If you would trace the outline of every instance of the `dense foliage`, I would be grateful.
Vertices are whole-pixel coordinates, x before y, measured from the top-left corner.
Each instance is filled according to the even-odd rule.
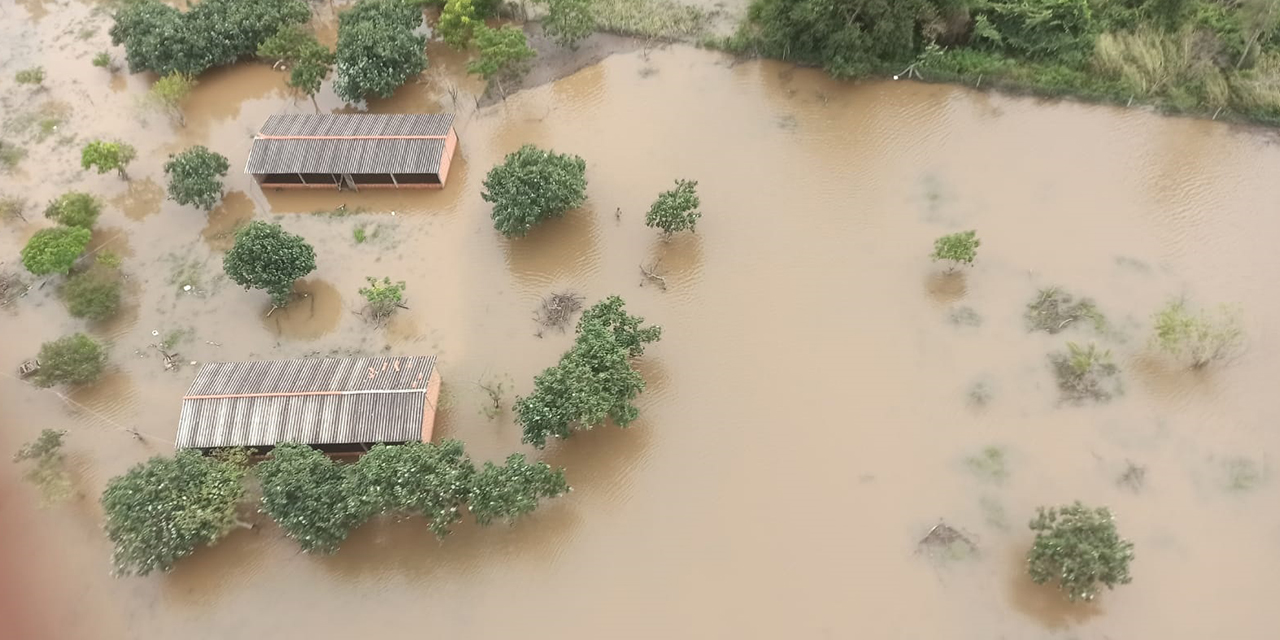
[[[443,9],[437,25],[437,29],[443,40],[453,48],[464,49],[470,44],[476,27],[484,24],[476,16],[473,0],[448,0]]]
[[[396,514],[401,516],[420,515],[429,521],[429,527],[438,537],[445,538],[453,524],[461,520],[461,509],[470,494],[475,468],[466,454],[462,442],[447,439],[439,444],[413,442],[395,446],[377,445],[359,460],[357,467],[362,498],[369,501],[374,512]]]
[[[253,221],[237,231],[233,247],[224,257],[224,271],[233,281],[247,289],[254,288],[264,289],[269,293],[275,307],[287,306],[295,281],[315,270],[315,250],[301,237],[284,231],[279,225],[258,221]]]
[[[301,444],[283,443],[273,449],[269,458],[255,467],[262,489],[262,508],[304,551],[326,553],[335,552],[352,530],[367,520],[370,514],[369,504],[358,489],[354,467],[339,465],[319,451]]]
[[[221,178],[226,175],[230,165],[227,158],[201,145],[197,145],[172,156],[164,166],[164,171],[168,178],[168,197],[182,205],[192,205],[208,211],[213,208],[222,197],[222,185]]]
[[[50,387],[60,384],[85,384],[95,381],[104,370],[107,358],[105,350],[96,341],[82,333],[76,333],[41,345],[38,356],[40,367],[31,379],[38,387]]]
[[[642,327],[643,318],[625,313],[623,299],[613,296],[585,311],[579,321],[575,343],[561,358],[558,364],[545,370],[535,377],[534,391],[527,397],[517,398],[514,409],[523,433],[523,441],[544,448],[548,437],[569,438],[575,430],[592,428],[609,420],[624,428],[638,417],[639,410],[631,403],[645,387],[645,380],[632,366],[631,359],[643,354],[645,344],[661,339],[661,327]]]
[[[285,25],[305,23],[311,16],[307,5],[299,0],[201,0],[184,13],[157,0],[132,0],[121,5],[110,32],[113,45],[124,45],[131,72],[152,71],[162,76],[177,72],[194,76],[212,67],[230,64],[254,54],[261,43]]]
[[[401,86],[419,74],[426,68],[425,37],[413,33],[423,22],[422,11],[399,0],[361,0],[353,8],[340,14],[336,58],[335,92],[344,100],[355,102],[371,97],[388,98]]]
[[[122,285],[118,269],[105,265],[97,264],[68,278],[59,291],[72,316],[94,320],[101,320],[113,316],[120,306]]]
[[[79,227],[60,226],[53,228],[43,229],[35,233],[21,251],[21,257],[24,267],[34,275],[66,274],[84,251],[92,236],[90,229]]]
[[[483,200],[493,204],[492,216],[497,230],[508,237],[523,237],[538,223],[550,217],[557,217],[583,204],[586,198],[585,161],[579,156],[553,153],[528,144],[506,156],[503,163],[491,169],[484,180]]]
[[[941,236],[935,240],[934,250],[930,256],[935,261],[944,260],[950,262],[952,270],[961,265],[972,265],[976,257],[976,250],[982,242],[976,237],[976,231],[970,230]]]
[[[497,83],[500,93],[506,94],[502,84],[504,80],[514,80],[525,74],[528,70],[529,60],[536,56],[536,52],[528,45],[526,36],[521,28],[511,25],[505,25],[496,29],[479,24],[475,29],[475,42],[478,52],[478,57],[469,63],[467,69],[468,73],[479,76],[487,81],[493,81]]]
[[[117,573],[144,575],[156,570],[169,571],[177,560],[190,554],[198,547],[215,543],[236,525],[236,507],[244,493],[242,479],[245,473],[244,455],[221,458],[204,457],[196,451],[184,450],[176,453],[172,458],[157,456],[110,480],[101,498],[108,536],[115,546],[114,562]]]
[[[68,498],[72,492],[71,478],[65,464],[65,456],[62,452],[63,439],[67,432],[50,429],[43,429],[37,439],[26,444],[15,453],[13,461],[19,464],[28,463],[22,477],[38,489],[45,504],[51,504]]]
[[[1216,314],[1204,310],[1197,314],[1188,309],[1185,300],[1172,300],[1154,316],[1155,331],[1154,340],[1160,348],[1171,355],[1183,359],[1191,368],[1202,368],[1216,361],[1227,359],[1243,348],[1244,330],[1237,310],[1226,306],[1219,308]]]
[[[82,150],[81,164],[84,169],[94,168],[100,174],[115,170],[121,178],[128,180],[126,169],[128,165],[136,156],[136,151],[133,146],[123,142],[95,140],[88,143]]]
[[[511,522],[536,510],[540,499],[558,497],[570,491],[563,469],[555,469],[542,462],[531,464],[526,461],[524,454],[511,454],[502,467],[487,461],[480,472],[474,477],[469,498],[469,508],[479,524],[486,525],[498,520]]]
[[[1071,601],[1092,600],[1104,586],[1110,589],[1130,582],[1129,565],[1134,556],[1133,544],[1119,537],[1111,512],[1105,508],[1087,508],[1078,501],[1073,504],[1055,508],[1039,508],[1037,516],[1028,525],[1036,534],[1033,545],[1028,554],[1028,570],[1032,580],[1039,584],[1055,581]]]
[[[258,57],[279,62],[285,62],[292,66],[287,84],[314,99],[330,69],[334,60],[334,53],[319,43],[314,34],[309,30],[297,24],[286,24],[260,45],[257,50]]]
[[[667,236],[686,230],[694,230],[697,222],[703,214],[697,210],[700,205],[700,199],[696,192],[697,182],[681,179],[676,181],[675,188],[661,193],[651,207],[645,218],[646,226],[659,229]]]
[[[20,70],[15,73],[14,80],[19,84],[28,84],[38,86],[42,84],[46,74],[43,67],[38,66]]]
[[[542,21],[543,28],[561,46],[576,49],[578,43],[592,33],[597,28],[593,10],[593,0],[536,0],[547,6],[547,14]]]
[[[63,194],[49,204],[45,211],[45,217],[60,224],[75,227],[91,228],[96,221],[101,211],[101,205],[95,197],[88,193],[71,191]]]
[[[157,107],[178,122],[181,126],[185,126],[185,116],[181,107],[182,103],[190,94],[195,87],[197,82],[193,75],[180,72],[172,72],[158,79],[151,87],[148,93],[149,100]]]
[[[376,320],[384,320],[394,314],[403,302],[403,293],[407,285],[403,281],[394,283],[385,277],[380,283],[375,277],[367,277],[369,286],[360,289],[358,293],[368,301],[370,315]]]

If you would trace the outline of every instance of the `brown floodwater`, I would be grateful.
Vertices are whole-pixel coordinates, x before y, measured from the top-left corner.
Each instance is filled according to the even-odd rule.
[[[269,67],[248,63],[206,74],[188,104],[185,129],[137,106],[150,78],[115,80],[88,60],[109,41],[91,6],[34,1],[0,3],[1,78],[37,63],[50,73],[43,92],[5,84],[5,123],[52,99],[70,104],[73,114],[47,139],[8,130],[30,153],[0,189],[32,200],[29,221],[0,225],[0,269],[18,269],[17,250],[45,222],[37,209],[67,188],[93,191],[107,202],[93,245],[120,254],[130,283],[124,311],[107,324],[71,319],[50,281],[0,312],[0,451],[6,456],[45,428],[64,428],[79,498],[44,510],[13,464],[0,464],[0,610],[7,639],[333,637],[369,634],[559,638],[1274,638],[1280,527],[1273,462],[1280,451],[1280,303],[1272,293],[1280,267],[1280,150],[1273,132],[1112,108],[991,95],[951,86],[898,82],[838,83],[817,72],[682,47],[616,55],[571,76],[477,111],[461,55],[431,47],[432,69],[374,112],[455,110],[462,145],[447,189],[437,193],[264,193],[240,172],[255,128],[272,112],[313,112]],[[566,468],[575,491],[510,528],[463,525],[440,543],[418,522],[362,526],[333,558],[301,555],[268,519],[182,561],[170,575],[113,579],[97,498],[107,479],[152,455],[170,452],[191,362],[367,352],[437,353],[446,382],[439,437],[461,438],[481,461],[523,450]],[[510,412],[488,419],[480,381],[508,380],[508,402],[571,343],[571,334],[539,330],[533,316],[541,296],[567,288],[594,300],[615,293],[666,333],[638,364],[650,383],[630,429],[602,428],[536,452],[521,446]],[[1086,606],[1068,606],[1054,589],[1031,585],[1023,568],[1034,507],[1077,500],[1110,506],[1136,549],[1132,582]],[[588,160],[589,204],[517,241],[500,238],[479,195],[484,171],[524,142],[575,153]],[[254,218],[276,221],[316,246],[318,268],[298,286],[304,297],[268,317],[268,296],[240,289],[221,275],[221,257],[237,225]],[[1182,370],[1149,347],[1151,312],[1179,294],[1206,304],[1240,303],[1249,340],[1241,358],[1200,374]],[[111,369],[100,383],[60,395],[23,385],[8,374],[41,343],[76,330],[110,342]],[[1062,405],[1046,357],[1069,340],[1104,344],[1119,363],[1125,393],[1107,404]],[[163,199],[166,154],[203,143],[232,160],[223,204],[209,214]],[[1056,285],[1095,299],[1113,328],[1105,337],[1075,326],[1055,336],[1028,332],[1021,314],[1039,288]],[[664,243],[642,223],[648,204],[676,178],[698,179],[705,214],[696,233]],[[139,147],[131,181],[79,171],[78,147],[92,137],[124,137]],[[408,308],[383,328],[358,317],[366,275],[407,281]],[[927,258],[936,235],[971,227],[983,239],[976,266],[950,278]],[[975,558],[941,562],[916,552],[916,544],[940,519],[967,532],[980,548]],[[1008,477],[986,478],[965,462],[988,446],[1004,451]],[[182,369],[168,372],[153,345],[177,331]],[[1147,469],[1141,491],[1116,484],[1128,461]],[[657,263],[668,289],[646,282],[639,268]],[[980,316],[978,327],[949,320],[963,306]],[[343,107],[327,86],[318,99],[325,112]],[[969,397],[977,384],[990,399],[980,407]]]

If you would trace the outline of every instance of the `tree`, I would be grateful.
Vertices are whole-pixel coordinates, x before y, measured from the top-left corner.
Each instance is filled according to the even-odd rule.
[[[752,6],[749,19],[755,33],[752,44],[762,55],[823,66],[836,77],[851,77],[865,74],[888,63],[905,63],[914,58],[922,43],[917,27],[917,19],[932,0],[902,0],[891,2],[864,0],[761,0]]]
[[[164,76],[155,81],[149,91],[148,96],[152,103],[178,121],[179,125],[185,127],[185,117],[180,104],[186,99],[197,84],[196,79],[191,75],[175,71]]]
[[[45,388],[61,384],[79,385],[93,382],[100,376],[105,367],[107,356],[101,345],[83,333],[76,333],[53,341],[42,344],[38,356],[40,367],[33,377],[34,385]]]
[[[976,231],[971,230],[945,235],[935,240],[935,248],[930,257],[935,261],[949,260],[952,264],[947,271],[952,271],[962,264],[972,265],[976,256],[976,250],[980,245],[980,240],[976,238]]]
[[[90,230],[82,227],[73,227],[61,226],[56,228],[43,229],[34,234],[21,251],[22,262],[28,271],[35,275],[66,274],[84,251],[92,235]]]
[[[486,525],[500,519],[509,523],[534,511],[542,498],[556,498],[570,491],[562,468],[554,468],[543,462],[531,464],[526,461],[524,455],[516,453],[509,456],[503,466],[498,466],[491,462],[486,462],[481,472],[475,476],[469,499],[469,509],[479,524]]]
[[[413,442],[400,445],[375,445],[356,465],[361,495],[370,502],[374,511],[405,516],[413,514],[421,515],[430,521],[429,527],[440,539],[449,534],[451,525],[461,520],[461,508],[469,496],[475,467],[465,453],[462,442],[447,439],[439,444]]]
[[[96,221],[100,213],[101,207],[97,199],[88,193],[71,191],[63,194],[47,206],[45,213],[45,217],[63,225],[74,227],[91,228]]]
[[[169,572],[176,561],[192,553],[201,545],[213,545],[240,523],[236,517],[236,508],[244,494],[242,480],[246,471],[247,454],[242,452],[220,458],[206,457],[194,450],[180,450],[172,458],[156,456],[109,481],[101,499],[108,536],[115,546],[114,563],[117,574],[147,575],[153,571]]]
[[[114,169],[122,179],[129,180],[125,167],[136,157],[136,150],[130,145],[123,142],[109,142],[96,140],[87,144],[82,151],[82,168],[87,169],[94,167],[100,175]]]
[[[494,205],[492,215],[497,230],[508,237],[520,237],[526,235],[534,225],[549,217],[558,217],[584,203],[586,198],[585,162],[581,157],[542,150],[527,144],[507,156],[503,163],[492,168],[483,182],[485,190],[481,197]]]
[[[277,64],[296,60],[303,56],[306,52],[315,46],[320,46],[313,33],[301,24],[288,23],[283,25],[273,34],[259,44],[256,50],[256,57],[266,60],[273,60]]]
[[[661,340],[661,326],[642,327],[645,318],[626,313],[623,298],[613,295],[585,310],[580,318],[576,331],[580,337],[588,325],[600,325],[612,332],[614,342],[626,349],[629,357],[638,357],[644,354],[644,345]]]
[[[700,205],[700,199],[695,191],[698,182],[680,179],[676,181],[675,189],[662,192],[654,203],[646,216],[646,225],[652,228],[660,229],[668,239],[674,233],[686,230],[693,231],[702,214],[697,210]]]
[[[63,439],[67,431],[43,429],[37,439],[24,445],[14,456],[13,461],[20,464],[26,462],[31,462],[22,477],[39,489],[43,503],[48,504],[59,502],[69,497],[72,491],[71,478],[65,464],[65,456],[62,452]]]
[[[475,27],[484,23],[476,18],[473,0],[448,0],[445,4],[440,17],[437,28],[443,40],[451,46],[457,49],[465,49],[472,40]]]
[[[164,165],[164,171],[169,180],[168,189],[169,198],[183,205],[192,205],[208,211],[212,209],[222,197],[222,187],[221,178],[227,174],[229,164],[227,158],[201,145],[197,145],[170,157],[169,161]]]
[[[298,25],[287,24],[258,47],[257,54],[259,58],[289,63],[292,67],[287,84],[311,98],[318,112],[318,105],[315,101],[315,95],[319,90],[333,63],[334,54],[318,42],[314,34],[310,31]]]
[[[323,56],[318,55],[301,59],[295,63],[286,82],[290,86],[308,96],[319,113],[319,108],[315,98],[330,70],[333,56],[326,51]]]
[[[403,295],[406,285],[403,281],[394,284],[388,278],[384,277],[381,283],[374,277],[366,277],[370,286],[359,289],[359,293],[367,300],[371,316],[377,321],[383,321],[390,317],[402,305]]]
[[[1187,309],[1185,300],[1171,300],[1154,318],[1155,330],[1154,342],[1163,350],[1173,356],[1184,359],[1191,368],[1198,369],[1235,355],[1243,346],[1244,334],[1238,310],[1225,306],[1218,308],[1216,316],[1205,309],[1196,315]]]
[[[37,66],[20,70],[15,74],[14,80],[19,84],[27,84],[40,86],[45,78],[45,72],[41,66]]]
[[[505,91],[502,84],[503,80],[515,80],[528,71],[528,61],[536,56],[536,52],[528,46],[526,36],[521,28],[511,25],[505,25],[495,30],[481,24],[475,28],[475,42],[478,49],[479,57],[468,64],[467,72],[497,83],[499,92],[505,96]]]
[[[335,92],[344,100],[355,102],[371,97],[387,98],[410,79],[418,75],[426,68],[425,37],[413,33],[422,23],[422,11],[398,0],[360,0],[355,7],[340,14],[336,58]]]
[[[576,49],[579,42],[587,37],[595,30],[596,24],[592,7],[593,0],[539,0],[547,5],[548,12],[542,23],[545,30],[560,46]]]
[[[1028,570],[1033,582],[1041,584],[1056,580],[1070,601],[1091,600],[1100,592],[1102,585],[1112,590],[1116,585],[1130,583],[1129,565],[1134,556],[1132,543],[1119,537],[1112,514],[1105,508],[1087,508],[1078,501],[1070,505],[1048,509],[1041,507],[1029,526],[1036,534],[1032,547],[1028,554]]]
[[[233,247],[224,257],[224,271],[233,281],[247,289],[254,288],[264,289],[270,294],[274,306],[281,307],[287,305],[295,281],[313,271],[316,265],[314,249],[301,237],[284,231],[279,225],[258,221],[253,221],[237,231]]]
[[[69,277],[60,289],[60,294],[72,316],[94,320],[101,320],[113,316],[118,310],[121,299],[121,284],[118,272],[114,269],[103,265],[95,265],[94,267]]]
[[[269,458],[258,465],[256,471],[262,486],[262,509],[306,552],[331,553],[336,551],[352,530],[367,520],[370,514],[369,503],[357,486],[354,467],[338,465],[318,450],[295,443],[280,443],[272,451]]]

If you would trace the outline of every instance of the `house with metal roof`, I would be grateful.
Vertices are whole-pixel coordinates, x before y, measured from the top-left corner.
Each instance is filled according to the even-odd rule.
[[[254,138],[245,169],[264,188],[314,188],[329,189],[404,188],[439,189],[444,187],[458,142],[451,114],[279,114],[269,117]]]
[[[251,447],[264,454],[280,442],[295,442],[308,445],[330,454],[362,453],[376,443],[398,444],[431,440],[441,382],[434,355],[402,357],[328,358],[211,363],[202,366],[183,399],[176,444],[179,449],[190,448],[206,452],[225,447]]]

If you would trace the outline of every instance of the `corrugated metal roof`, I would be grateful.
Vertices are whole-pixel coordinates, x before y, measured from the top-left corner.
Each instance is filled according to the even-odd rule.
[[[372,138],[272,139],[256,138],[253,143],[246,166],[246,173],[254,174],[293,173],[407,174],[438,173],[445,147],[445,139],[399,138]]]
[[[424,418],[434,407],[427,406],[426,389],[436,362],[434,356],[339,359],[311,359],[218,363],[203,365],[183,400],[176,445],[180,448],[210,448],[234,446],[272,446],[284,440],[309,444],[337,444],[420,441]]]
[[[348,137],[371,136],[444,136],[449,132],[455,117],[451,114],[278,114],[269,117],[260,130],[260,135],[267,136]]]

